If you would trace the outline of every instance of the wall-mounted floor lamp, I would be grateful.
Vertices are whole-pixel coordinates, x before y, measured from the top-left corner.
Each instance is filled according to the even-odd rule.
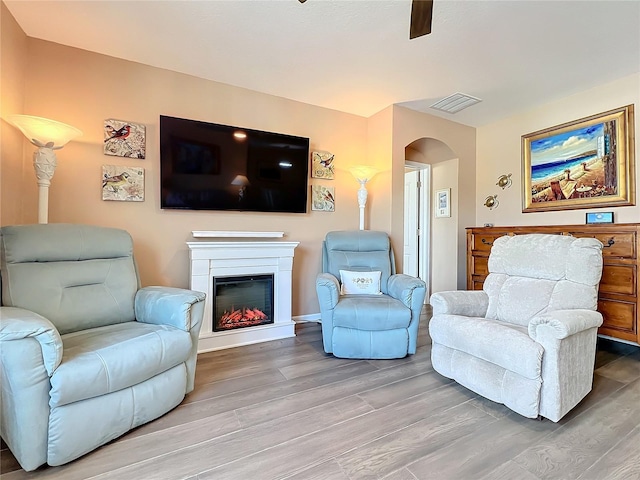
[[[373,167],[366,165],[357,165],[350,168],[352,174],[360,184],[360,188],[358,190],[358,202],[360,211],[359,220],[359,229],[364,231],[364,213],[368,194],[365,185],[369,181],[380,171]]]
[[[39,117],[26,115],[10,115],[7,120],[21,131],[31,143],[38,147],[33,156],[33,163],[39,189],[38,218],[38,223],[48,223],[48,200],[49,188],[57,163],[55,150],[60,149],[70,141],[83,133],[76,128],[60,122]]]

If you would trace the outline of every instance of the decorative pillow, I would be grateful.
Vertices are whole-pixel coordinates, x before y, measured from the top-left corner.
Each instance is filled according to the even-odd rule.
[[[380,289],[381,271],[377,271],[361,272],[355,271],[339,270],[341,283],[341,294],[356,294],[381,295],[382,293]]]

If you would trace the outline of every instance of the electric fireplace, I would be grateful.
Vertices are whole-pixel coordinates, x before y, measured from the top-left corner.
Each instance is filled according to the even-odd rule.
[[[295,336],[295,324],[292,318],[292,273],[294,250],[299,242],[282,241],[285,232],[192,231],[195,241],[187,242],[190,250],[190,289],[206,293],[203,318],[199,336],[198,347],[199,353]]]

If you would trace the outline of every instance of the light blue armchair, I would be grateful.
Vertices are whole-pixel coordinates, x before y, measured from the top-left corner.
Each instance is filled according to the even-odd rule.
[[[417,278],[395,272],[395,262],[388,235],[384,232],[368,231],[338,231],[328,233],[323,244],[323,273],[319,274],[316,281],[316,288],[320,306],[324,351],[337,357],[379,359],[401,358],[416,352],[418,327],[426,290],[425,282]],[[379,295],[369,288],[377,281],[377,272],[380,272]],[[355,289],[345,288],[346,284],[353,284]],[[368,294],[348,293],[363,290]],[[365,274],[375,271],[375,275]]]
[[[43,464],[60,465],[73,460],[135,427],[159,417],[179,404],[193,388],[198,336],[204,309],[204,293],[174,288],[148,287],[140,289],[131,236],[123,230],[83,225],[50,224],[3,227],[0,232],[0,266],[2,282],[2,306],[0,310],[0,434],[24,469],[30,471]]]

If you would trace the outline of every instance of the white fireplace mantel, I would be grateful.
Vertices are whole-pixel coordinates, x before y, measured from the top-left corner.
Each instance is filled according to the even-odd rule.
[[[192,231],[192,236],[195,238],[280,238],[284,237],[284,232],[278,232],[264,231],[260,232],[244,231]]]
[[[212,241],[202,241],[187,242],[190,252],[191,275],[190,288],[207,294],[203,321],[198,346],[199,353],[295,336],[291,310],[292,286],[292,273],[294,250],[300,242],[273,240],[263,240],[262,234],[275,232],[223,232],[222,236],[206,235],[216,232],[193,232],[195,238],[212,238]],[[274,279],[274,323],[217,332],[213,332],[213,278],[222,276],[258,275],[272,274]],[[244,235],[234,237],[234,233]],[[260,240],[250,240],[256,237]]]

